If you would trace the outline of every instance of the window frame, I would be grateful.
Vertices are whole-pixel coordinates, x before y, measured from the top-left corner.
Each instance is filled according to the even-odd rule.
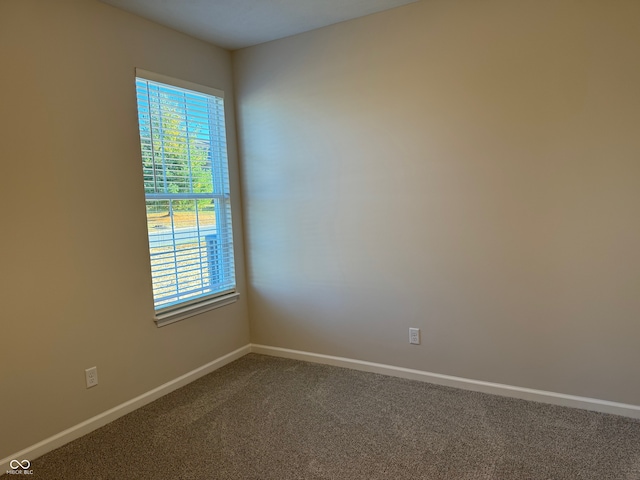
[[[198,314],[236,302],[239,297],[235,272],[235,247],[232,219],[231,187],[229,184],[229,205],[228,218],[229,224],[227,228],[229,232],[231,247],[234,251],[229,260],[231,269],[233,273],[233,287],[230,289],[189,299],[168,305],[156,307],[156,294],[153,295],[154,303],[154,319],[158,327],[174,323]],[[217,97],[222,99],[224,108],[225,91],[137,68],[135,68],[135,80],[140,79],[163,84],[173,87]],[[143,162],[142,141],[140,134],[140,106],[136,92],[136,110],[137,116],[139,145],[141,150],[141,167]],[[151,200],[174,195],[175,194],[148,194],[145,190],[145,204],[150,199],[148,195],[152,196]],[[200,194],[194,192],[186,195],[197,197],[201,195],[207,195],[207,198],[218,199],[220,193]],[[223,111],[225,135],[228,144],[226,112]],[[227,178],[229,182],[229,161],[227,152],[225,156]],[[151,263],[151,242],[148,246],[149,259]],[[149,240],[149,231],[147,231],[147,239]],[[217,168],[213,164],[212,169]]]

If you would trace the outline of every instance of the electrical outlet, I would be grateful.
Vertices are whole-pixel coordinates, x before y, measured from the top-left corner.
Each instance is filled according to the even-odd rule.
[[[420,329],[418,328],[409,328],[409,343],[411,344],[415,344],[419,345],[420,343]]]
[[[98,383],[97,367],[92,367],[90,368],[85,370],[86,382],[86,388],[90,388],[97,385]]]

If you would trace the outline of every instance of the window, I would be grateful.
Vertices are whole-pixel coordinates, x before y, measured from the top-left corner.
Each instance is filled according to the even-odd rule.
[[[209,308],[213,308],[236,301],[233,244],[223,93],[214,89],[172,79],[137,69],[136,74],[136,86],[148,233],[156,322],[160,325],[177,321]]]

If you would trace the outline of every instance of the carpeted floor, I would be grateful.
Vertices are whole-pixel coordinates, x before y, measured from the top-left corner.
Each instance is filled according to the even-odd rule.
[[[549,480],[553,479],[640,480],[640,421],[614,416],[500,397],[334,367],[251,354],[227,366],[33,462],[31,478],[75,480],[132,479],[140,480],[187,479],[339,479],[352,480],[393,479],[488,479]]]

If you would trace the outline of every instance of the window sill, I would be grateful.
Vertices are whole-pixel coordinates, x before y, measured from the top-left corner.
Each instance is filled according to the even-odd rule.
[[[190,305],[154,316],[157,327],[162,327],[177,322],[204,312],[225,306],[236,302],[239,297],[239,293],[235,292],[226,295]]]

